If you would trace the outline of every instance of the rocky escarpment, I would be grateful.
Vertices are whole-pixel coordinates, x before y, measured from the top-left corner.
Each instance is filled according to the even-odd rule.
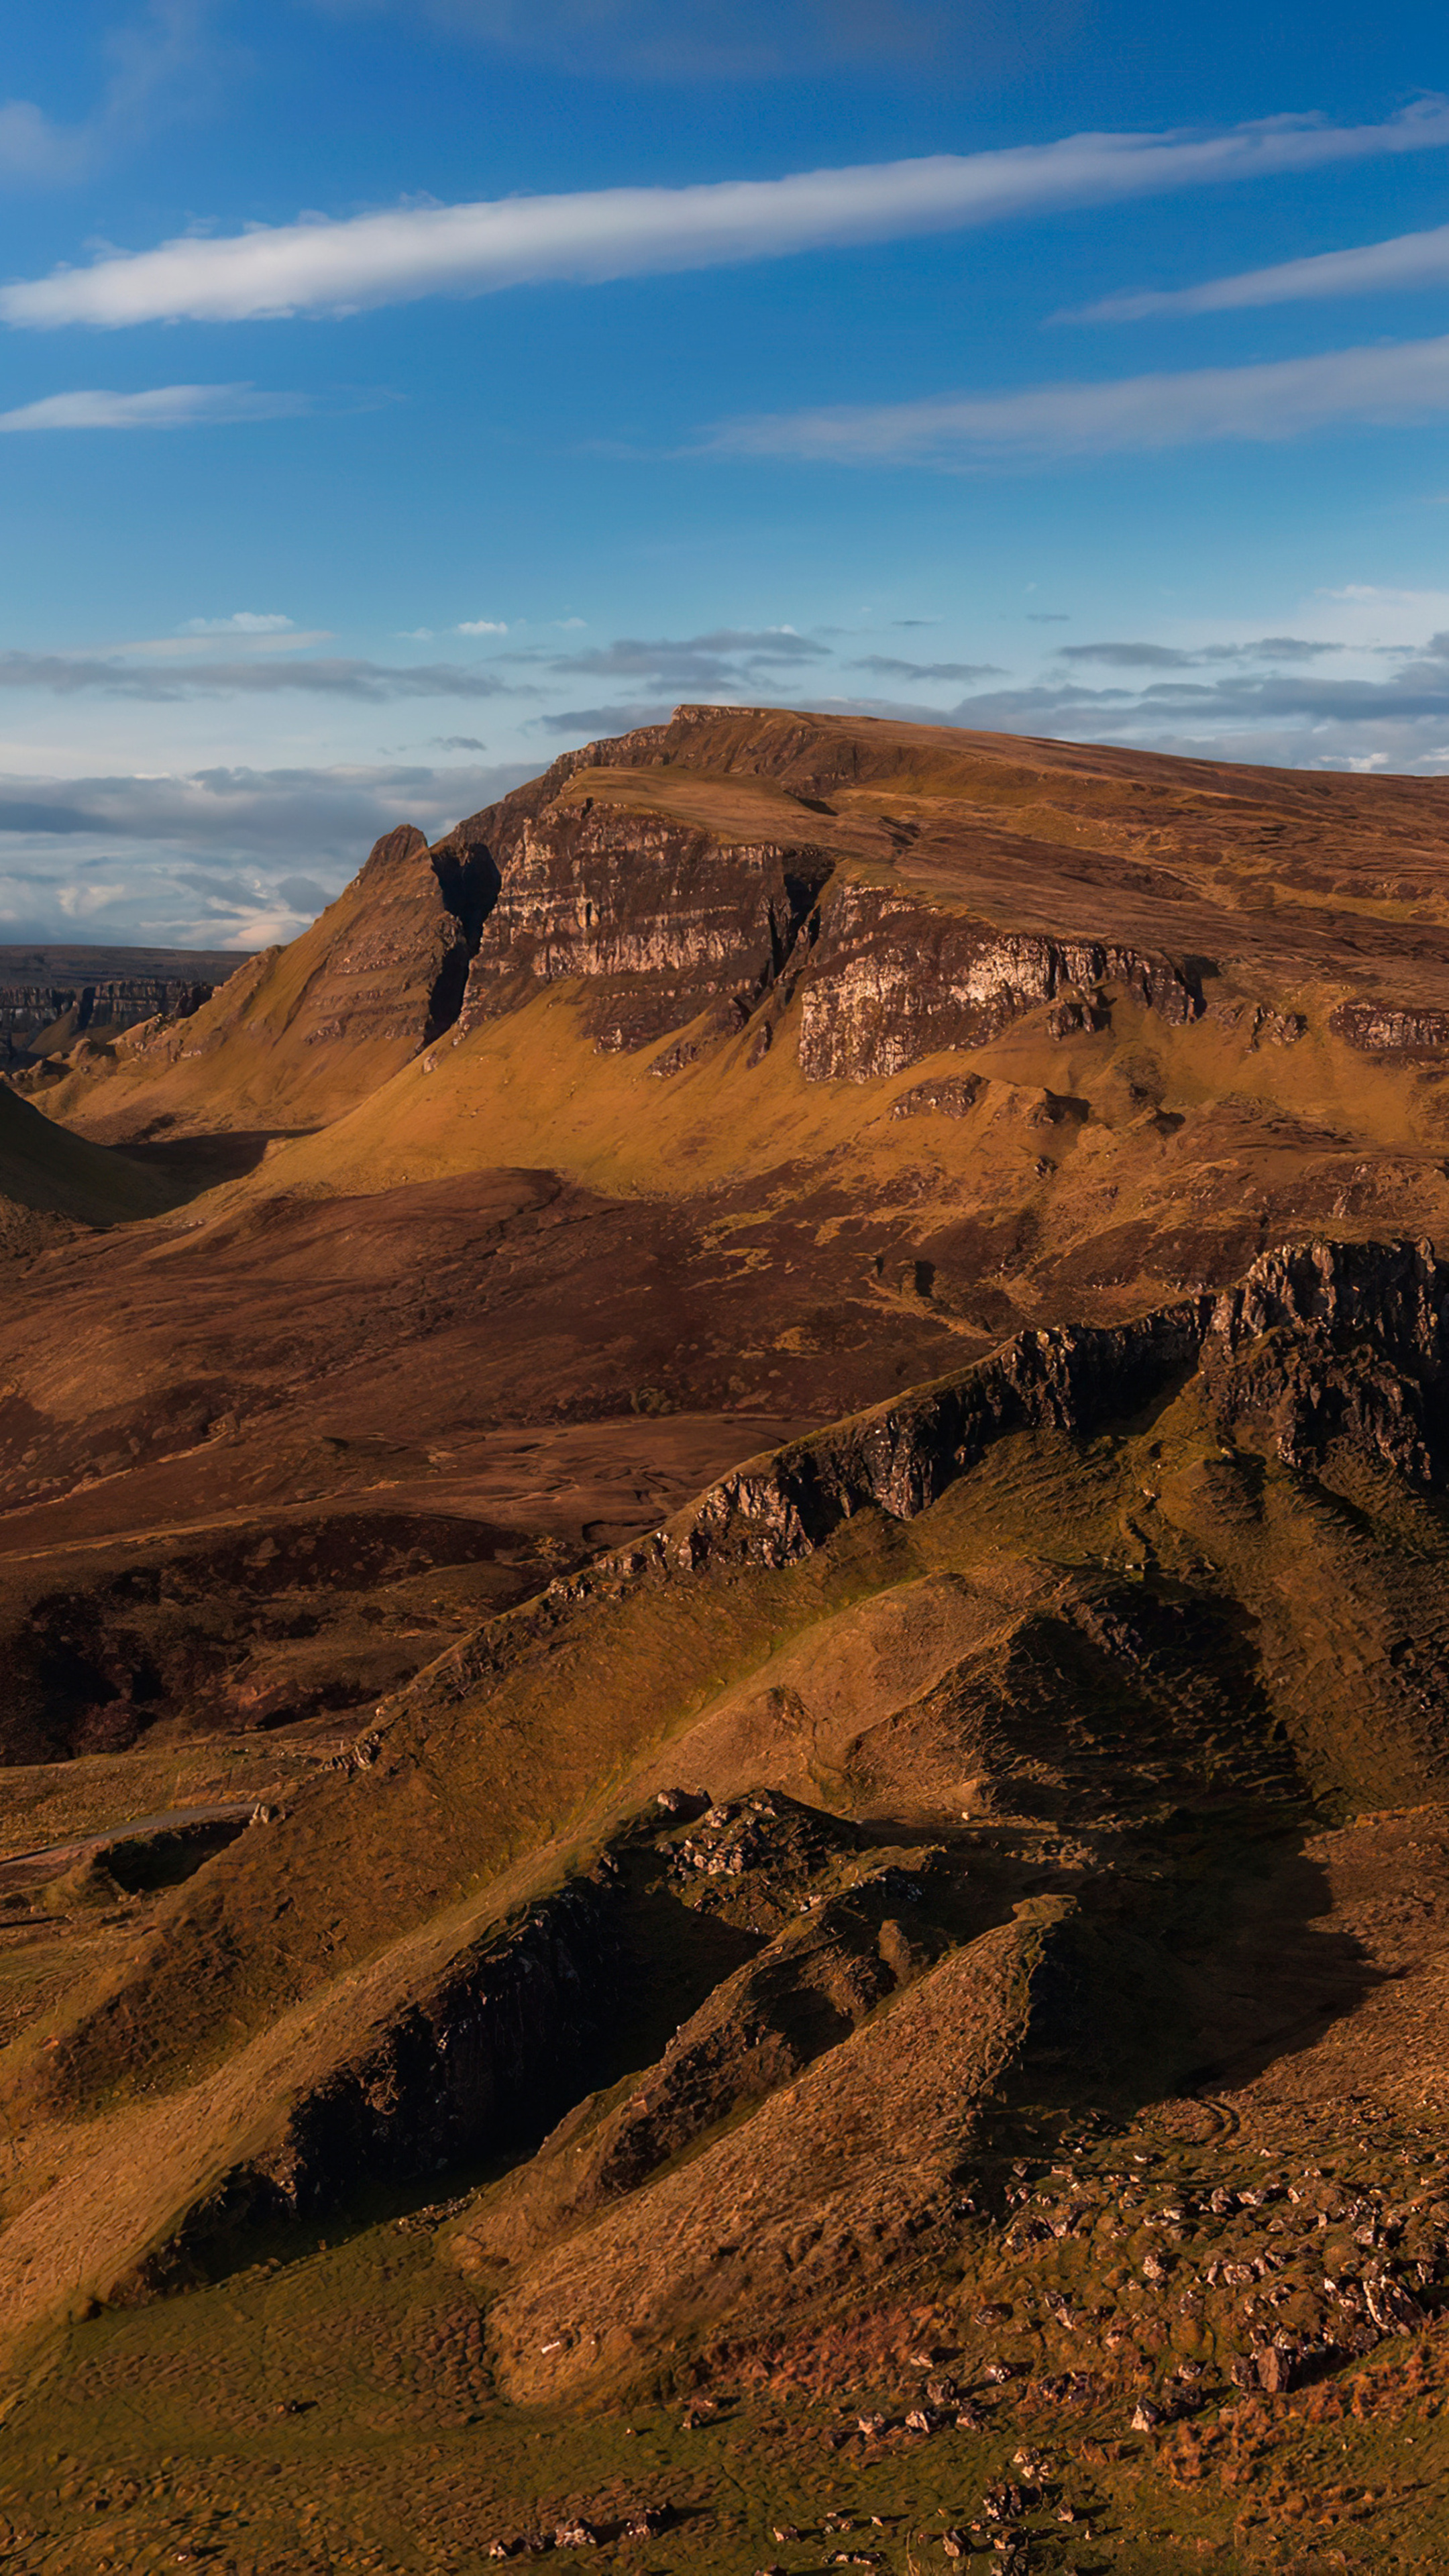
[[[1449,1011],[1430,1008],[1407,1008],[1379,1001],[1363,1000],[1343,1004],[1332,1014],[1331,1029],[1357,1051],[1369,1055],[1421,1060],[1442,1057],[1449,1046]]]
[[[1339,1440],[1425,1490],[1449,1482],[1449,1268],[1427,1244],[1318,1243],[1264,1254],[1230,1292],[1198,1294],[1118,1327],[1067,1326],[1020,1332],[985,1361],[733,1472],[650,1538],[553,1584],[526,1618],[550,1627],[594,1592],[736,1562],[781,1567],[810,1555],[858,1512],[874,1508],[902,1521],[918,1516],[1003,1437],[1043,1427],[1086,1439],[1110,1422],[1139,1417],[1197,1371],[1224,1437],[1248,1431],[1267,1439],[1290,1467],[1309,1469]],[[500,1634],[486,1629],[420,1676],[412,1691],[460,1693],[496,1664]]]
[[[740,1027],[789,959],[831,863],[809,844],[725,845],[707,831],[585,798],[525,822],[473,961],[461,1017],[464,1030],[496,1014],[541,982],[583,977],[592,983],[587,1012],[599,1046],[611,1051],[645,1045],[713,1008],[725,1027]]]
[[[1106,943],[999,934],[988,926],[886,888],[846,882],[823,907],[821,930],[801,986],[800,1064],[808,1079],[864,1081],[899,1073],[938,1049],[987,1045],[1025,1011],[1066,998],[1081,1017],[1103,986],[1116,986],[1168,1022],[1180,1024],[1201,1015],[1204,1000],[1195,968]]]
[[[156,1018],[173,1022],[191,1017],[213,993],[213,982],[179,977],[111,977],[75,986],[0,984],[0,1041],[6,1062],[25,1063],[38,1055],[62,1051],[81,1037],[106,1038]]]
[[[596,1044],[609,1052],[645,1046],[706,1016],[704,1038],[680,1052],[686,1062],[709,1040],[737,1032],[764,1003],[758,1053],[770,1044],[782,1009],[800,995],[799,1062],[808,1080],[862,1082],[899,1072],[940,1048],[983,1046],[1037,1006],[1056,1004],[1060,1037],[1106,1023],[1112,989],[1179,1025],[1204,1010],[1198,968],[1116,943],[1006,934],[967,914],[837,872],[835,855],[811,840],[732,843],[671,816],[588,796],[497,814],[494,836],[501,890],[478,939],[459,1022],[464,1032],[525,1000],[542,983],[579,979]],[[590,748],[603,755],[642,749],[635,739]]]
[[[1214,1525],[1241,1543],[1267,1447],[1305,1482],[1336,1442],[1411,1487],[1443,1480],[1449,1273],[1423,1246],[1328,1246],[1262,1258],[1232,1293],[1193,1295],[1125,1327],[1022,1333],[981,1364],[738,1469],[655,1535],[487,1625],[380,1709],[364,1740],[264,1832],[248,1833],[170,1899],[143,1948],[22,2079],[58,2109],[126,2081],[152,2088],[191,2012],[208,2052],[250,2013],[266,2076],[243,2130],[226,2087],[225,2140],[166,2238],[176,2261],[197,2261],[240,2220],[317,2207],[345,2175],[401,2180],[541,2141],[549,2121],[590,2090],[630,2079],[499,2220],[521,2246],[549,2211],[608,2227],[595,2242],[614,2307],[643,2240],[634,2222],[604,2217],[658,2177],[661,2211],[710,2205],[670,2179],[706,2152],[748,2216],[756,2173],[790,2170],[811,2200],[840,2116],[875,2142],[868,2112],[897,2081],[893,2049],[937,1971],[915,1919],[929,1869],[894,1840],[903,1817],[933,1846],[973,1823],[997,1778],[1018,1812],[1090,1825],[1110,1777],[1115,1814],[1138,1800],[1148,1854],[1159,1849],[1177,1799],[1218,1799],[1224,1770],[1281,1823],[1299,1784],[1278,1754],[1273,1680],[1313,1622],[1259,1644],[1305,1531],[1319,1530],[1318,1603],[1338,1580],[1328,1509],[1270,1477],[1291,1538],[1232,1591],[1211,1556]],[[745,1803],[763,1783],[784,1794],[769,1835],[757,1817],[690,1827],[673,1861],[650,1855],[633,1888],[653,1930],[631,1954],[626,1852],[624,1902],[606,1863],[532,1905],[526,1923],[483,1930],[470,1896],[514,1858],[495,1838],[500,1804],[544,1821],[561,1861],[659,1783],[663,1764]],[[850,1830],[839,1838],[843,1915],[814,1865],[771,1919],[750,1848],[791,1824],[807,1765],[854,1819],[893,1818],[879,1874]],[[1125,1553],[1108,1523],[1141,1514],[1159,1436],[1190,1450],[1205,1502],[1158,1573]],[[977,1487],[983,1518],[951,1573],[923,1572],[971,1523],[972,1496],[914,1547],[869,1518],[910,1522],[1013,1433],[1036,1426],[1066,1436]],[[1395,1701],[1395,1760],[1419,1784],[1443,1762],[1442,1690],[1416,1736]],[[1048,1500],[1014,1544],[1058,1551],[1054,1564],[1005,1554],[991,1533],[1004,1486],[1016,1517],[1038,1471]],[[708,1903],[710,1956],[686,1958],[680,1909],[739,1878],[744,1915]],[[970,1961],[935,1985],[953,2028],[977,1991]],[[1104,1518],[1059,1532],[1078,1492],[1115,1487]],[[754,2232],[786,2266],[788,2193]],[[1097,2018],[1112,2033],[1156,2026],[1151,2010],[1108,2003]],[[526,2291],[511,2354],[548,2344]],[[739,2150],[757,2085],[783,2107]],[[277,2015],[263,2023],[258,1985],[282,1947]],[[627,2019],[671,1977],[663,2030]],[[952,1912],[937,1927],[970,1951],[980,1917]],[[942,2026],[924,2006],[922,2076],[938,2063]],[[932,2166],[910,2208],[929,2212],[949,2168]],[[920,2105],[896,2088],[899,2137],[913,2136]],[[1085,1985],[1107,1994],[1117,1968],[1086,1959]],[[950,2083],[994,2088],[1005,2058]],[[1242,1472],[1219,1473],[1218,1449],[1243,1439]],[[1062,2042],[1077,2071],[1093,2062],[1074,2025]],[[539,2275],[539,2297],[564,2297],[566,2267]],[[1383,1690],[1414,1695],[1384,1652]],[[630,2042],[611,2059],[594,2046],[601,2028]],[[1234,1518],[1211,1500],[1215,1481],[1235,1486]],[[1038,2070],[1050,2034],[1032,2005]],[[997,1880],[992,1905],[1033,1891]],[[1182,1847],[1199,1909],[1197,1849]],[[1147,1902],[1158,1939],[1161,1873]]]
[[[1422,1487],[1441,1487],[1449,1473],[1449,1269],[1427,1245],[1317,1244],[1263,1255],[1233,1291],[1196,1296],[1121,1327],[1053,1327],[1017,1335],[989,1359],[898,1404],[879,1407],[771,1461],[764,1473],[745,1467],[710,1491],[685,1521],[654,1542],[685,1564],[736,1554],[779,1565],[810,1551],[855,1511],[872,1506],[900,1519],[913,1518],[980,1459],[993,1439],[1042,1426],[1085,1437],[1164,1398],[1183,1375],[1198,1369],[1224,1432],[1256,1425],[1290,1466],[1307,1467],[1340,1438]]]

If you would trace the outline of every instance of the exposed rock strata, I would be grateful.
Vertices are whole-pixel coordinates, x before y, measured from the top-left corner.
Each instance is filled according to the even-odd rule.
[[[55,985],[0,985],[0,1038],[7,1060],[24,1060],[41,1052],[59,1051],[84,1036],[112,1036],[157,1017],[172,1022],[191,1017],[212,994],[212,982],[176,977],[112,977],[74,987]]]
[[[463,1032],[515,1004],[541,983],[582,978],[597,1045],[613,1051],[643,1046],[711,1011],[713,1028],[661,1070],[673,1070],[743,1024],[772,985],[801,991],[799,1060],[808,1079],[864,1081],[894,1074],[939,1048],[981,1046],[1038,1005],[1057,1003],[1056,1036],[1107,1023],[1100,988],[1113,986],[1174,1025],[1192,1020],[1204,1007],[1196,968],[1107,942],[1009,935],[908,893],[846,879],[825,895],[817,936],[812,911],[832,872],[832,858],[808,841],[729,844],[700,828],[590,798],[553,805],[530,792],[527,811],[489,810],[440,847],[491,850],[502,887],[478,944],[460,1017]],[[658,747],[632,737],[589,749],[621,760]]]
[[[1426,1058],[1441,1057],[1449,1046],[1449,1012],[1431,1008],[1407,1008],[1366,1000],[1342,1004],[1332,1015],[1331,1029],[1359,1052],[1371,1055]]]
[[[809,1079],[861,1082],[896,1074],[940,1048],[979,1048],[1002,1034],[1015,1018],[1068,992],[1091,992],[1112,983],[1171,1023],[1188,1022],[1203,1011],[1201,985],[1193,971],[1164,957],[1147,957],[1107,944],[995,933],[988,926],[888,889],[847,882],[823,907],[821,931],[801,986],[800,1063]]]
[[[473,961],[461,1017],[465,1031],[540,983],[584,977],[600,985],[587,1005],[597,1043],[609,1051],[641,1046],[688,1022],[711,1005],[724,1005],[728,1025],[740,1026],[785,964],[830,865],[809,845],[724,845],[707,832],[586,800],[525,822]]]

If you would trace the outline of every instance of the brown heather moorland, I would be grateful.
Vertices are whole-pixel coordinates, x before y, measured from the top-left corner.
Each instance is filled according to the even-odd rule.
[[[166,962],[16,999],[0,1111],[0,2565],[21,2571],[452,2576],[569,2546],[636,2572],[881,2570],[1441,2569],[1449,2558],[1449,1260],[1449,790],[1446,783],[1250,769],[894,723],[690,706],[667,724],[579,750],[434,846],[400,826],[300,940],[188,987]]]

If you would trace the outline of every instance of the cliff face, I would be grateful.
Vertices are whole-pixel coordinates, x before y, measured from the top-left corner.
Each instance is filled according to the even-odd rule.
[[[588,1019],[601,1049],[621,1050],[649,1043],[709,1010],[719,1011],[722,1027],[741,1027],[784,965],[831,863],[810,845],[731,845],[668,818],[627,812],[587,797],[527,819],[506,860],[506,871],[472,963],[460,1021],[465,1032],[543,984],[566,978],[589,979]]]
[[[82,1036],[111,1037],[156,1017],[172,1021],[190,1017],[213,994],[213,983],[185,977],[110,977],[77,986],[0,984],[0,1038],[8,1062],[21,1062],[64,1049]]]
[[[1386,1001],[1359,1001],[1343,1004],[1333,1015],[1333,1030],[1357,1051],[1369,1055],[1429,1061],[1443,1060],[1449,1048],[1449,1010],[1430,1008],[1403,1008]]]
[[[834,871],[800,996],[799,1061],[808,1078],[863,1082],[899,1072],[936,1048],[987,1044],[1039,1003],[1056,1003],[1065,1036],[1101,1023],[1102,987],[1114,988],[1172,1028],[1206,1017],[1259,1045],[1295,1045],[1307,1022],[1261,986],[1294,983],[1306,968],[1445,990],[1352,997],[1325,1015],[1334,1035],[1356,1051],[1412,1062],[1441,1058],[1449,1041],[1449,940],[1436,922],[1442,799],[1431,781],[1394,782],[1402,810],[1389,817],[1383,799],[1339,797],[1331,841],[1311,788],[1288,773],[1236,772],[1112,751],[756,709],[681,706],[670,722],[582,746],[439,844],[468,864],[485,850],[503,876],[505,913],[479,953],[463,1017],[466,1026],[504,1006],[509,977],[648,975],[648,999],[613,1009],[598,990],[589,999],[603,1046],[646,1044],[724,997],[758,1003],[780,973],[778,918],[734,883],[742,846],[722,832],[669,833],[680,784],[715,779],[722,801],[750,781],[823,818],[800,853],[816,893]],[[1420,905],[1402,937],[1377,921],[1340,922],[1327,898]],[[655,809],[596,819],[624,776],[657,782]],[[1250,965],[1258,996],[1223,995],[1209,984],[1229,961]],[[774,1006],[762,1032],[761,1053],[780,1032]],[[1312,913],[1291,913],[1296,892],[1310,896]]]
[[[736,841],[665,811],[670,763],[657,757],[667,729],[655,728],[573,755],[513,802],[459,827],[453,846],[494,857],[501,889],[478,943],[459,1020],[462,1034],[526,1000],[541,982],[583,981],[588,1026],[603,1051],[649,1046],[707,1013],[709,1023],[683,1057],[740,1030],[763,1005],[759,1053],[775,1040],[781,1011],[799,991],[798,1061],[807,1080],[863,1082],[895,1074],[938,1049],[985,1045],[1037,1005],[1061,1001],[1062,1034],[1106,1021],[1100,990],[1109,984],[1176,1026],[1203,1013],[1202,985],[1194,968],[1113,942],[1005,934],[963,909],[852,875],[848,850],[812,838]],[[661,771],[661,809],[649,811],[646,786],[622,803],[609,791],[632,768]],[[566,792],[598,771],[599,795]]]
[[[821,933],[801,986],[799,1061],[808,1079],[862,1082],[899,1073],[939,1049],[985,1046],[1036,1006],[1063,998],[1081,1026],[1102,985],[1112,982],[1173,1025],[1198,1017],[1203,1007],[1199,982],[1169,959],[1148,957],[1105,943],[993,934],[989,926],[932,908],[904,894],[846,882],[823,909]]]
[[[873,1410],[772,1461],[766,1473],[746,1467],[704,1496],[673,1541],[678,1563],[692,1567],[720,1556],[781,1565],[811,1552],[856,1511],[873,1506],[902,1521],[917,1517],[1002,1436],[1046,1426],[1082,1439],[1163,1399],[1176,1381],[1197,1370],[1222,1437],[1264,1437],[1288,1467],[1315,1470],[1336,1441],[1427,1490],[1449,1480],[1449,1270],[1430,1245],[1321,1243],[1265,1254],[1232,1291],[1192,1298],[1119,1327],[1061,1327],[1019,1334],[963,1376]],[[663,1562],[669,1543],[663,1534],[654,1543]]]

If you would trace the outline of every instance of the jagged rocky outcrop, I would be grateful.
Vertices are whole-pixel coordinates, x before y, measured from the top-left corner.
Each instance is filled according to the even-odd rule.
[[[298,2102],[276,2145],[232,2167],[191,2210],[183,2226],[113,2289],[115,2297],[145,2296],[197,2275],[240,2228],[335,2207],[340,2192],[365,2175],[399,2184],[446,2171],[466,2155],[515,2151],[543,2136],[594,2075],[600,2032],[618,2005],[622,1961],[618,1873],[607,1857],[591,1874],[572,1879],[511,1927],[463,1951],[417,2004],[389,2021],[373,2043]]]

